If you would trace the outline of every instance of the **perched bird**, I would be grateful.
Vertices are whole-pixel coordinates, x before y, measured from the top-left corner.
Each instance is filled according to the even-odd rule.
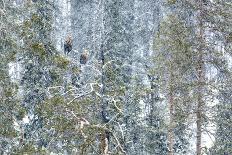
[[[88,59],[88,51],[86,50],[81,54],[80,59],[80,64],[86,64],[86,63]]]
[[[69,35],[68,35],[65,41],[64,46],[64,54],[68,55],[71,51],[72,49],[72,41],[73,41],[71,36]]]

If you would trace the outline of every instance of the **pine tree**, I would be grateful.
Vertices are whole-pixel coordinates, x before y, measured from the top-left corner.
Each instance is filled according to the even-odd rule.
[[[191,26],[192,25],[196,26],[192,30],[192,39],[191,37],[192,46],[191,48],[195,50],[194,57],[194,61],[193,65],[195,66],[196,74],[195,72],[197,87],[194,86],[195,95],[197,98],[196,103],[196,122],[197,126],[196,137],[197,138],[196,145],[196,154],[201,155],[203,151],[202,137],[203,133],[210,133],[206,126],[213,123],[210,117],[211,117],[209,113],[212,113],[211,108],[214,101],[218,94],[211,92],[214,90],[220,91],[214,78],[215,77],[209,77],[210,71],[224,72],[226,54],[229,50],[228,42],[227,41],[230,35],[230,18],[231,10],[229,9],[231,4],[227,1],[205,1],[201,0],[199,1],[195,1],[177,2],[182,5],[180,9],[186,12],[191,12],[190,20],[191,18],[192,20]],[[218,50],[219,46],[223,46],[224,50]],[[189,20],[185,18],[187,22]]]
[[[0,123],[1,127],[0,132],[0,153],[3,154],[7,153],[8,154],[12,154],[13,150],[19,146],[20,140],[22,135],[19,125],[20,120],[24,117],[25,109],[21,107],[20,103],[19,88],[17,78],[12,74],[13,70],[12,66],[17,63],[17,55],[20,50],[19,33],[20,28],[18,23],[20,11],[20,8],[17,8],[13,2],[0,1],[0,17],[1,21],[0,28],[0,71],[0,116],[1,114]]]
[[[163,22],[161,23],[159,31],[156,36],[154,42],[154,61],[155,67],[153,70],[154,74],[158,76],[158,84],[160,87],[160,93],[165,95],[165,101],[167,104],[169,123],[167,123],[167,138],[168,154],[172,155],[176,152],[182,151],[183,153],[186,152],[187,145],[185,137],[186,129],[188,128],[187,124],[188,112],[189,114],[188,107],[189,105],[185,103],[189,97],[189,90],[188,86],[192,81],[188,80],[189,74],[193,68],[189,66],[192,62],[192,52],[190,47],[190,43],[188,42],[189,32],[184,23],[185,22],[180,20],[177,15],[170,15],[165,17]],[[185,96],[182,96],[184,92]]]
[[[211,38],[210,44],[212,48],[210,49],[215,53],[211,55],[212,59],[211,63],[212,63],[217,70],[216,80],[215,85],[218,91],[217,100],[219,101],[213,109],[216,113],[214,117],[216,128],[215,141],[214,145],[210,150],[209,154],[219,154],[217,155],[232,154],[231,145],[231,132],[229,132],[231,129],[231,119],[230,115],[231,111],[231,96],[229,92],[231,92],[230,88],[231,80],[231,70],[230,63],[231,55],[230,57],[231,45],[231,30],[232,32],[231,25],[231,17],[232,13],[231,8],[232,3],[229,1],[216,1],[214,2],[208,2],[210,9],[207,10],[207,18],[210,23],[208,29],[212,33]]]
[[[52,10],[52,4],[48,1],[42,1],[36,2],[28,1],[20,4],[23,10],[24,15],[21,15],[22,20],[21,25],[22,30],[20,32],[22,44],[22,51],[18,55],[22,64],[23,70],[21,73],[21,79],[20,83],[23,94],[22,107],[24,107],[26,110],[25,116],[29,118],[29,123],[23,124],[22,123],[23,133],[21,145],[21,148],[17,149],[18,153],[23,152],[33,153],[41,151],[42,147],[46,146],[48,142],[44,138],[42,133],[44,132],[43,123],[43,116],[41,116],[40,111],[36,111],[36,107],[44,101],[47,97],[46,90],[48,86],[52,85],[54,81],[51,76],[52,67],[54,62],[56,52],[54,48],[50,37],[51,31],[51,24],[52,20],[51,16]]]

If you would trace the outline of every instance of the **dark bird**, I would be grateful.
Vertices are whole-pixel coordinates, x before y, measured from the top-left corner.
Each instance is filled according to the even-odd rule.
[[[67,37],[64,44],[64,54],[68,55],[71,51],[72,49],[72,39],[70,35],[68,36]]]
[[[88,51],[86,50],[81,54],[80,59],[80,64],[86,64],[86,63],[88,59]]]

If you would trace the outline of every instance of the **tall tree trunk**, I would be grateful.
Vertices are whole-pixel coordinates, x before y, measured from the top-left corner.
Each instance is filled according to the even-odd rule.
[[[198,72],[198,76],[199,80],[198,81],[198,90],[197,107],[196,115],[197,119],[196,121],[197,127],[197,135],[196,139],[197,137],[196,146],[196,153],[197,155],[201,155],[201,147],[202,131],[202,114],[203,98],[203,94],[202,96],[203,90],[203,85],[202,87],[203,79],[203,71],[200,69],[203,69],[203,65],[202,61],[200,62],[199,60],[198,69],[199,67]],[[200,54],[200,60],[202,60],[202,54]]]
[[[173,131],[173,124],[174,118],[173,120],[174,115],[173,117],[174,107],[174,98],[172,81],[172,77],[173,77],[171,73],[170,77],[171,76],[169,80],[170,80],[169,83],[170,83],[169,86],[170,86],[169,88],[169,92],[168,97],[169,99],[168,103],[169,101],[169,115],[170,119],[168,130],[168,155],[172,155],[174,154],[173,149],[173,140],[174,136]]]
[[[202,111],[201,113],[202,109],[201,111],[202,104],[202,100],[201,97],[202,97],[199,93],[198,100],[197,110],[196,114],[197,118],[196,122],[197,126],[197,134],[196,149],[196,153],[197,155],[201,155],[201,144],[202,132],[201,128],[202,124],[202,117],[201,119],[202,113],[201,115]],[[199,87],[200,89],[200,86]]]
[[[101,30],[100,34],[101,40],[100,51],[99,55],[100,54],[101,72],[101,82],[102,86],[101,91],[101,111],[102,123],[106,124],[107,123],[109,122],[109,117],[107,111],[108,103],[105,99],[106,89],[106,81],[105,83],[106,77],[105,73],[104,68],[103,68],[106,62],[105,63],[104,47],[105,37],[106,37],[104,32],[105,30],[104,20],[105,16],[104,17],[105,5],[105,1],[103,0],[100,5],[101,5],[102,16],[101,21]],[[109,149],[109,131],[105,130],[104,129],[101,133],[100,138],[100,151],[102,155],[108,155]],[[108,127],[107,125],[106,127]]]
[[[196,118],[197,118],[196,122],[197,128],[197,132],[196,139],[197,137],[196,144],[196,153],[197,155],[201,155],[201,151],[202,145],[201,141],[202,139],[202,108],[204,103],[203,99],[203,95],[204,73],[204,67],[203,54],[204,56],[203,43],[204,39],[203,38],[203,17],[203,1],[201,0],[199,0],[200,10],[199,19],[199,40],[198,59],[197,69],[198,79],[198,86],[197,91],[198,91],[197,105]]]
[[[102,75],[101,79],[102,87],[101,93],[102,99],[102,113],[101,111],[102,119],[103,123],[108,123],[109,121],[108,115],[107,113],[107,109],[106,111],[108,104],[106,100],[105,102],[105,75],[103,67],[105,63],[103,44],[101,46],[101,53],[102,69]],[[108,154],[109,140],[109,132],[105,130],[105,131],[102,132],[101,139],[101,152],[103,155],[107,155]]]

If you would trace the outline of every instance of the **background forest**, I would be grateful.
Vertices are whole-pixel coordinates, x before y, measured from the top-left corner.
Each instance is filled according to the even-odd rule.
[[[47,155],[52,154],[79,155],[232,155],[232,29],[232,0],[227,0],[0,0],[0,155]]]

